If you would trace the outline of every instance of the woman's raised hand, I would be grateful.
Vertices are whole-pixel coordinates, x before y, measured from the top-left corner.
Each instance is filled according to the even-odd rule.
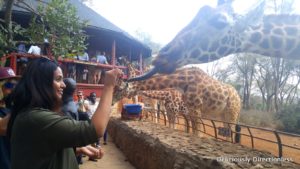
[[[123,73],[120,69],[116,68],[117,69],[113,69],[105,72],[105,76],[104,85],[106,86],[110,86],[114,87],[117,83],[118,79],[119,81],[120,79],[123,75]]]

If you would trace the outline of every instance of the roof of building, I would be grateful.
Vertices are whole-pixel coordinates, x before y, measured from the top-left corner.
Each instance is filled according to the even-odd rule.
[[[128,40],[142,48],[146,51],[147,55],[148,58],[151,54],[151,49],[146,45],[141,42],[108,20],[95,11],[84,4],[81,1],[77,0],[69,0],[69,1],[72,5],[76,7],[79,18],[83,20],[88,20],[88,27],[91,28],[110,32],[115,33],[123,38],[127,39]],[[44,0],[40,1],[34,0],[23,0],[28,4],[29,4],[31,8],[36,9],[39,3],[47,3],[51,1],[49,0]],[[29,12],[22,8],[14,6],[13,9],[15,11],[27,13],[27,12]],[[22,6],[22,3],[18,4]]]

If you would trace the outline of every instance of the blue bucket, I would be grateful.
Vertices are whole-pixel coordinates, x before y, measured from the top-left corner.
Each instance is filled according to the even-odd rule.
[[[127,104],[123,106],[125,107],[124,108],[127,113],[132,115],[136,115],[140,114],[141,110],[142,110],[142,106],[138,104]]]

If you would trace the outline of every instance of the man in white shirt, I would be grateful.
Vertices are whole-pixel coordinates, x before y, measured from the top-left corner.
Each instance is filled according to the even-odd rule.
[[[89,97],[88,100],[88,108],[87,112],[89,116],[90,120],[96,110],[97,107],[99,103],[96,99],[96,94],[95,92],[91,92]]]
[[[38,45],[34,44],[29,48],[28,53],[38,55],[42,54],[41,53],[41,49]]]

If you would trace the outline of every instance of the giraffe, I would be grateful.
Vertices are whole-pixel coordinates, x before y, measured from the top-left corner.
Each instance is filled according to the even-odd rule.
[[[166,111],[166,115],[168,116],[169,126],[169,127],[174,129],[176,128],[175,123],[177,122],[175,122],[178,115],[182,115],[184,117],[185,123],[186,128],[185,129],[186,132],[189,132],[189,121],[188,110],[184,103],[182,98],[182,94],[178,91],[174,89],[167,89],[165,90],[155,90],[143,91],[139,94],[145,95],[144,96],[160,100],[162,100],[166,103],[164,104]]]
[[[256,7],[251,10],[244,16],[239,16],[226,8],[222,5],[216,8],[205,6],[201,8],[195,18],[183,29],[177,34],[173,40],[160,50],[158,55],[152,63],[154,67],[144,75],[135,78],[129,79],[129,81],[144,80],[157,73],[172,73],[178,68],[188,64],[193,64],[210,62],[229,55],[237,53],[252,53],[271,57],[291,59],[299,59],[300,47],[300,15],[269,15],[263,16],[264,6],[265,1],[261,1]]]
[[[159,100],[164,101],[164,105],[166,110],[166,115],[164,112],[163,115],[166,120],[166,116],[168,117],[169,125],[169,127],[173,128],[174,130],[175,126],[175,116],[179,114],[183,115],[184,117],[187,128],[186,129],[187,133],[189,130],[189,124],[187,114],[187,110],[183,103],[181,94],[177,91],[170,89],[163,91],[143,91],[141,94],[148,97]],[[127,65],[128,71],[128,77],[136,77],[137,75],[136,74],[137,72],[133,65],[124,57],[119,58]],[[157,124],[158,120],[158,112],[154,112],[155,121]],[[151,107],[157,107],[157,105],[151,105]],[[160,106],[161,104],[163,102],[159,102]],[[154,103],[158,104],[158,102]]]
[[[151,115],[151,119],[156,123],[160,122],[159,121],[159,117],[157,112],[158,110],[158,104],[159,104],[158,100],[147,97],[142,97],[142,100],[144,104],[143,111],[142,109],[143,118],[148,119],[149,117],[149,112]]]
[[[194,135],[199,135],[200,130],[201,119],[196,117],[209,117],[218,120],[222,120],[228,122],[236,123],[240,112],[241,107],[240,98],[236,90],[232,86],[225,84],[210,77],[205,72],[198,68],[183,68],[177,70],[171,74],[158,74],[146,80],[139,81],[127,83],[124,83],[116,88],[113,99],[116,99],[126,97],[130,97],[136,95],[141,91],[154,90],[161,90],[169,88],[175,89],[181,92],[183,96],[183,100],[185,103],[191,117],[191,122]],[[229,128],[228,125],[223,127]]]
[[[157,105],[157,104],[164,105],[162,104],[164,101],[163,99],[159,99],[161,101],[156,101],[152,100],[147,103],[153,104],[149,106],[155,109],[155,111],[151,110],[152,116],[153,117],[155,118],[155,123],[158,123],[159,119],[159,115],[157,111],[156,110],[158,110]],[[126,57],[121,57],[120,59],[125,63],[128,69],[128,78],[135,77],[137,76],[137,71],[133,66],[127,59]],[[163,112],[167,112],[162,114],[164,117],[164,119],[166,119],[166,115],[167,117],[168,115],[169,121],[172,116],[170,113],[175,111],[162,111]],[[180,102],[172,102],[171,104],[170,100],[167,104],[167,105],[173,104],[174,106],[181,107],[178,105],[176,105]],[[146,96],[146,93],[151,94],[148,92],[154,93],[151,91],[143,91],[145,92],[144,96]],[[153,98],[154,97],[150,97],[150,98],[154,99]],[[164,103],[165,106],[166,104],[167,103]],[[137,94],[136,96],[133,97],[137,97]],[[173,98],[175,96],[174,94]],[[136,100],[138,99],[136,98],[135,98]],[[157,99],[158,98],[154,98],[155,99]],[[174,113],[177,114],[177,113],[178,112]],[[162,106],[161,109],[163,108]],[[167,109],[170,110],[172,109]],[[169,114],[167,113],[169,112]]]
[[[161,101],[156,100],[149,98],[148,99],[144,99],[143,107],[147,107],[148,110],[151,110],[149,111],[144,111],[144,108],[142,111],[142,117],[148,118],[148,115],[145,113],[147,112],[151,113],[152,118],[154,117],[155,124],[159,122],[159,112],[157,112],[158,108],[157,109],[158,104],[161,104]],[[122,56],[121,58],[120,56],[120,61],[122,61],[127,67],[127,78],[137,77],[138,70],[134,68],[134,67],[131,63],[126,57],[127,56]],[[135,103],[139,99],[137,98],[138,96],[137,95],[132,97]],[[121,99],[122,98],[115,99],[114,97],[113,101],[114,103]],[[165,116],[167,115],[163,114],[164,118],[166,118]],[[119,83],[119,85],[122,85],[122,83]],[[118,85],[115,87],[118,88]]]

